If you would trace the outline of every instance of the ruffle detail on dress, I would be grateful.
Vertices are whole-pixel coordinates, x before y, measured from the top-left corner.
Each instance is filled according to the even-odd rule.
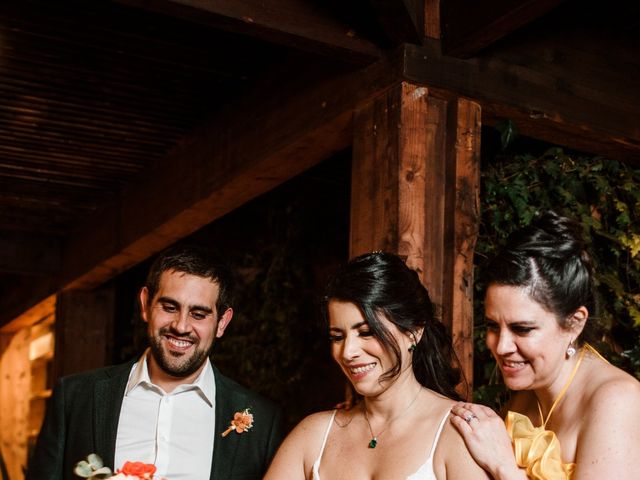
[[[570,480],[576,467],[575,463],[564,464],[561,459],[561,447],[557,437],[553,431],[545,430],[543,426],[535,427],[527,416],[509,410],[506,421],[506,426],[513,445],[517,465],[521,468],[525,468],[528,478],[534,480]]]

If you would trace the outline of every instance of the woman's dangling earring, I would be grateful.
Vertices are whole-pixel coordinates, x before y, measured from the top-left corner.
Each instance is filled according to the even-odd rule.
[[[574,341],[572,341],[569,345],[566,351],[566,355],[568,359],[569,358],[573,357],[576,353],[576,349],[573,344],[574,344]]]
[[[408,349],[408,351],[412,353],[416,348],[416,344],[414,343],[412,343]]]

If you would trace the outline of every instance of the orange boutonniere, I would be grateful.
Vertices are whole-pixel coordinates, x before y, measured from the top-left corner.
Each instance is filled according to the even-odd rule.
[[[250,408],[246,408],[241,412],[236,412],[233,418],[230,423],[230,426],[222,434],[223,437],[227,436],[230,432],[235,430],[237,434],[238,433],[242,433],[251,429],[253,425],[253,414],[250,413]]]

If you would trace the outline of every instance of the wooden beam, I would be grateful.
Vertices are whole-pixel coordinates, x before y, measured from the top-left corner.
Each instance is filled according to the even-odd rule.
[[[393,45],[398,45],[402,43],[416,43],[420,44],[425,36],[425,0],[369,0],[377,15],[378,21]]]
[[[436,305],[441,306],[443,322],[452,330],[455,349],[468,382],[472,383],[473,327],[473,251],[478,229],[480,145],[480,106],[467,100],[435,96],[425,87],[405,83],[364,104],[357,109],[354,120],[351,215],[350,256],[376,250],[392,251],[406,258],[407,264],[417,271]]]
[[[479,102],[486,113],[489,123],[501,117],[513,119],[521,132],[537,138],[578,150],[640,164],[640,98],[637,94],[637,87],[631,73],[639,61],[630,59],[622,65],[603,64],[601,57],[587,53],[580,54],[575,47],[560,43],[552,45],[545,41],[526,48],[519,47],[507,52],[466,60],[441,55],[439,42],[427,41],[425,46],[405,45],[405,78],[418,83],[456,93]]]
[[[55,315],[56,301],[56,295],[51,295],[40,302],[9,323],[4,325],[0,330],[0,333],[14,333],[18,331],[32,326],[38,323],[51,318]]]
[[[190,135],[159,164],[136,183],[124,191],[111,207],[99,213],[77,229],[78,233],[65,244],[62,258],[63,274],[52,280],[47,279],[13,290],[0,298],[0,324],[10,320],[43,298],[63,288],[88,289],[98,286],[116,275],[259,195],[268,191],[350,145],[351,141],[352,113],[355,105],[400,82],[400,51],[371,66],[354,72],[342,72],[323,79],[317,75],[315,83],[293,79],[293,84],[281,84],[274,88],[272,79],[267,79],[244,97],[223,109],[213,120]]]
[[[260,0],[116,0],[120,3],[166,14],[227,31],[251,36],[296,49],[341,59],[354,64],[367,65],[381,58],[382,52],[379,47],[367,39],[359,37],[353,27],[340,20],[338,15],[333,14],[330,8],[313,1],[287,0],[271,0],[267,2]]]
[[[470,2],[466,0],[447,0],[442,3],[442,11],[441,16],[443,49],[446,54],[463,58],[468,58],[512,32],[540,17],[560,4],[564,0],[502,0],[492,1],[490,5],[482,2]]]
[[[0,272],[30,275],[56,274],[59,270],[61,265],[61,252],[62,240],[57,237],[47,237],[19,232],[6,232],[0,232]]]
[[[440,0],[424,0],[425,6],[425,37],[438,40],[441,39],[441,11]]]

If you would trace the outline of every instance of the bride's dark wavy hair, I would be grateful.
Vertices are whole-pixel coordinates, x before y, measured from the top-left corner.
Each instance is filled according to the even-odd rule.
[[[376,252],[362,255],[352,260],[338,270],[328,283],[321,305],[323,318],[328,324],[328,305],[331,300],[350,302],[357,306],[363,315],[372,333],[395,358],[394,366],[385,373],[380,379],[391,379],[397,376],[402,369],[402,359],[399,345],[391,333],[380,321],[381,316],[391,322],[403,333],[417,333],[422,327],[423,333],[412,355],[412,367],[417,380],[425,387],[454,399],[461,399],[455,388],[461,381],[460,369],[454,367],[454,360],[458,364],[452,345],[451,338],[444,325],[435,317],[434,308],[427,290],[421,283],[417,273],[408,267],[401,258],[391,253]]]
[[[597,307],[594,291],[594,272],[592,260],[587,251],[581,226],[572,219],[562,216],[553,211],[547,211],[540,214],[530,225],[512,233],[507,240],[505,248],[495,257],[486,270],[485,280],[488,288],[492,284],[519,287],[525,289],[530,298],[555,315],[559,325],[563,328],[569,328],[571,315],[581,306],[587,307],[590,317],[597,316]],[[594,339],[594,322],[586,322],[583,332],[577,340],[578,344]]]

